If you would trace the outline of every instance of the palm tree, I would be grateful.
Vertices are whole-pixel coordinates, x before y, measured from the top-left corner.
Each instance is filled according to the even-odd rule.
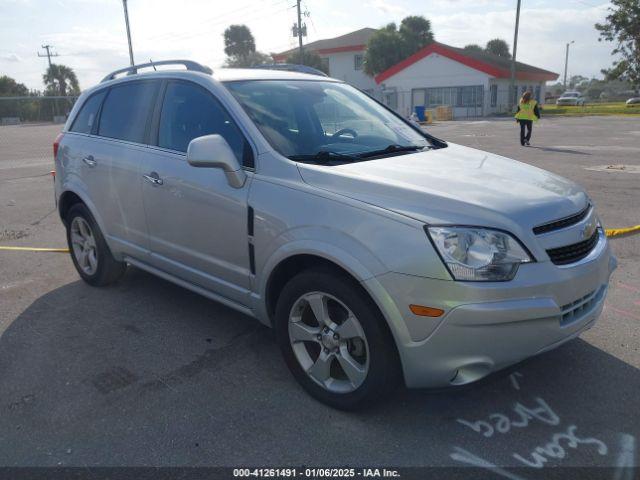
[[[43,81],[49,94],[62,95],[60,96],[75,95],[79,95],[80,89],[77,77],[73,69],[64,65],[51,64],[43,76]]]

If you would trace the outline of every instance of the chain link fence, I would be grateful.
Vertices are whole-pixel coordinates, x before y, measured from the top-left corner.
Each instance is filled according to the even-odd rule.
[[[21,96],[17,97],[0,97],[0,125],[14,125],[26,123],[44,123],[48,122],[59,123],[63,123],[66,119],[78,97],[76,96]]]

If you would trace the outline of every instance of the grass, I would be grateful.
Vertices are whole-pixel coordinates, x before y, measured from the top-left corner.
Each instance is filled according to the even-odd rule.
[[[549,115],[563,115],[570,116],[593,115],[623,115],[640,116],[640,104],[631,105],[627,106],[624,102],[616,102],[614,103],[606,103],[588,104],[584,106],[558,106],[554,104],[547,104],[543,105],[542,116]]]

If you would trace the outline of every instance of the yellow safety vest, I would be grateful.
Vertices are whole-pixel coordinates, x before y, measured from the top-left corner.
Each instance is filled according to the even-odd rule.
[[[515,114],[515,118],[519,120],[526,120],[537,121],[538,119],[534,112],[535,107],[537,104],[536,100],[531,99],[527,104],[521,101],[519,103],[520,110]]]

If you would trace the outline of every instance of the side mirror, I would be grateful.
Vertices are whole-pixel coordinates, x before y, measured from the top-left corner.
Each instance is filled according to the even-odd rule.
[[[246,175],[231,148],[225,139],[217,133],[196,138],[189,143],[187,151],[187,161],[191,166],[201,168],[221,168],[224,172],[230,185],[235,188],[241,188],[244,184],[246,179]]]

